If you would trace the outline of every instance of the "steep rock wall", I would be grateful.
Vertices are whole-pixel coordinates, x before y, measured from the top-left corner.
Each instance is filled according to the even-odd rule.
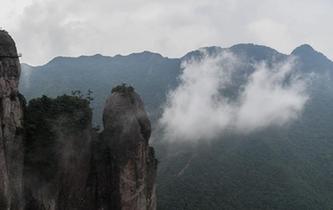
[[[22,181],[23,159],[23,116],[24,98],[18,93],[18,83],[20,75],[20,65],[15,44],[12,38],[4,31],[0,31],[0,121],[1,125],[0,130],[0,209],[12,209],[10,210],[22,209],[23,202],[22,195],[23,185]]]
[[[123,86],[119,86],[113,90],[112,95],[107,99],[103,116],[104,130],[101,134],[100,138],[101,144],[103,144],[102,148],[106,149],[105,154],[110,154],[109,162],[103,164],[112,166],[112,178],[111,182],[113,191],[112,204],[113,209],[134,210],[152,210],[156,208],[155,181],[157,162],[154,156],[153,148],[149,147],[149,139],[151,132],[151,127],[150,122],[144,108],[142,100],[132,87]],[[101,206],[102,209],[108,206]]]

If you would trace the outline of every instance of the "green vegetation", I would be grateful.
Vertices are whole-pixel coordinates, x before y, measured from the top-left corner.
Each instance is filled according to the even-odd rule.
[[[37,177],[46,181],[54,177],[57,166],[56,160],[57,152],[57,145],[58,132],[63,132],[65,136],[66,132],[79,132],[88,127],[91,120],[91,110],[89,106],[89,101],[79,96],[72,96],[64,95],[53,99],[46,96],[31,100],[26,108],[25,117],[26,138],[25,145],[25,157],[26,173],[37,173]]]
[[[88,89],[86,95],[83,95],[80,90],[77,90],[71,91],[72,96],[76,97],[80,99],[86,99],[89,103],[90,105],[94,99],[92,96],[93,92],[91,89]]]
[[[113,88],[112,89],[111,93],[119,92],[120,93],[129,94],[134,92],[134,88],[133,87],[128,85],[125,83],[121,84],[123,85],[119,85]]]

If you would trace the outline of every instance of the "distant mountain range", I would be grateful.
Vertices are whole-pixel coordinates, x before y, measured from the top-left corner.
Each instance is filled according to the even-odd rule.
[[[182,72],[181,62],[190,59],[201,59],[203,50],[212,55],[228,50],[249,63],[262,62],[270,63],[285,60],[293,56],[297,57],[297,68],[301,71],[308,73],[313,72],[316,76],[312,83],[310,90],[310,100],[307,104],[300,119],[286,127],[280,128],[270,128],[247,135],[234,135],[223,136],[223,141],[218,140],[198,146],[190,146],[178,143],[172,144],[158,141],[159,133],[155,132],[155,148],[160,161],[158,179],[158,209],[164,210],[179,209],[332,209],[333,203],[333,62],[324,55],[308,45],[299,46],[289,55],[283,54],[269,47],[251,44],[239,44],[229,48],[209,47],[190,52],[180,58],[168,58],[156,53],[148,52],[136,53],[125,56],[118,55],[113,57],[98,55],[91,56],[69,57],[56,57],[45,65],[34,67],[27,64],[22,64],[22,74],[20,84],[20,91],[29,99],[43,95],[54,96],[65,94],[71,94],[71,90],[79,90],[85,94],[89,89],[93,91],[94,100],[92,104],[95,114],[95,125],[100,124],[102,109],[106,98],[110,93],[112,87],[122,83],[127,83],[134,86],[138,93],[142,96],[149,114],[154,123],[160,116],[162,107],[169,91],[175,89],[179,83],[179,76]],[[251,71],[252,66],[248,65],[243,71]]]
[[[229,48],[213,47],[208,47],[193,51],[180,58],[168,58],[156,53],[146,51],[139,53],[135,53],[125,56],[119,55],[112,57],[98,54],[93,56],[67,57],[56,57],[46,64],[41,66],[31,66],[27,64],[22,64],[22,74],[20,84],[20,89],[25,96],[29,99],[43,95],[54,96],[65,94],[69,94],[74,90],[80,90],[83,94],[92,89],[95,99],[93,104],[97,114],[96,119],[100,119],[101,113],[105,98],[113,87],[121,83],[127,83],[133,85],[139,93],[141,93],[145,101],[147,107],[151,114],[159,112],[159,106],[165,102],[166,93],[170,90],[176,87],[178,83],[177,79],[181,72],[181,62],[190,58],[200,58],[203,49],[210,54],[216,54],[227,50],[251,62],[258,62],[262,61],[269,62],[286,59],[289,55],[283,54],[269,47],[251,44],[238,44]],[[302,70],[307,71],[325,71],[333,69],[333,63],[326,57],[322,54],[316,51],[310,45],[302,45],[294,50],[291,54],[299,58]],[[97,120],[96,123],[101,124]]]

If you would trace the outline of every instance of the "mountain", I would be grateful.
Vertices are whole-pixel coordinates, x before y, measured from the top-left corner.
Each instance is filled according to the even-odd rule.
[[[228,48],[214,47],[208,47],[193,51],[180,58],[168,58],[156,53],[148,52],[134,53],[126,56],[118,55],[113,57],[103,56],[99,54],[92,56],[68,57],[57,57],[53,59],[45,65],[33,67],[27,64],[22,64],[22,74],[19,88],[28,100],[35,97],[39,97],[43,95],[54,96],[71,93],[71,91],[78,90],[85,94],[90,90],[92,91],[94,115],[94,125],[101,125],[101,118],[104,101],[112,88],[118,84],[125,83],[133,85],[142,96],[146,104],[147,109],[151,117],[156,120],[161,110],[161,106],[165,101],[167,92],[178,86],[178,77],[182,71],[181,63],[189,59],[200,59],[205,52],[212,56],[225,51],[233,53],[241,58],[250,65],[242,67],[246,73],[253,71],[253,67],[250,64],[257,62],[265,62],[270,63],[284,60],[291,56],[297,56],[299,63],[298,67],[303,71],[312,72],[324,71],[320,73],[326,72],[332,68],[332,62],[326,57],[313,49],[308,45],[303,45],[295,49],[290,55],[286,55],[266,46],[250,44],[239,44]]]
[[[196,146],[189,146],[178,143],[160,146],[158,151],[160,163],[159,174],[159,209],[330,209],[333,205],[333,194],[331,190],[333,186],[333,166],[332,162],[333,138],[333,87],[332,82],[333,63],[326,57],[309,47],[299,47],[290,55],[285,55],[266,47],[244,44],[246,45],[237,45],[228,49],[250,61],[271,63],[276,60],[283,60],[296,56],[296,68],[300,71],[315,75],[308,90],[310,97],[300,118],[284,127],[266,129],[248,134],[225,134],[208,143],[201,143]],[[181,198],[174,196],[175,191],[179,195],[186,195]],[[251,71],[250,67],[245,71]]]
[[[101,124],[100,117],[105,99],[113,86],[123,83],[132,84],[144,99],[149,117],[152,119],[154,144],[159,162],[157,182],[158,209],[295,209],[330,209],[333,205],[333,140],[333,85],[332,81],[333,63],[325,56],[308,45],[303,45],[297,48],[289,55],[283,54],[269,47],[251,44],[239,44],[229,48],[213,47],[202,48],[188,53],[181,58],[167,58],[155,53],[147,52],[137,53],[126,56],[119,56],[110,57],[98,55],[73,58],[58,57],[43,66],[34,67],[22,64],[22,74],[20,89],[29,99],[43,95],[54,96],[69,93],[73,90],[80,90],[85,94],[89,88],[93,91],[93,106],[95,114],[94,124]],[[170,143],[161,141],[159,130],[154,129],[169,91],[175,89],[179,83],[179,76],[182,72],[181,63],[192,59],[199,60],[206,54],[214,56],[222,52],[231,52],[244,60],[236,85],[231,91],[238,93],[237,88],[242,86],[245,76],[254,71],[252,64],[264,62],[270,65],[275,62],[296,58],[296,68],[300,71],[313,76],[309,90],[310,98],[299,118],[286,126],[266,129],[247,134],[225,134],[208,143],[194,145],[178,142]]]
[[[165,100],[165,92],[167,92],[168,88],[176,86],[176,79],[180,72],[180,59],[168,59],[156,53],[144,52],[123,56],[119,55],[114,57],[108,57],[99,55],[91,56],[83,56],[75,58],[56,57],[44,66],[32,67],[25,64],[22,65],[22,75],[20,83],[20,89],[25,96],[29,99],[43,95],[54,96],[65,94],[69,94],[74,90],[80,90],[84,95],[89,89],[93,91],[92,97],[94,97],[93,106],[95,112],[94,119],[95,124],[101,125],[101,120],[103,105],[112,88],[118,84],[125,83],[133,85],[142,96],[146,104],[147,108],[153,112],[157,112],[159,108],[160,102]]]
[[[323,71],[320,73],[324,73],[324,71],[328,71],[332,70],[332,61],[327,58],[326,56],[319,52],[313,49],[310,45],[305,44],[296,48],[291,54],[299,58],[301,64],[300,68],[305,69],[303,70]]]

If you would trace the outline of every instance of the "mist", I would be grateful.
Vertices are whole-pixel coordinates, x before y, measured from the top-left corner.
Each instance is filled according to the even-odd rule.
[[[164,139],[170,141],[187,142],[208,141],[217,137],[227,131],[232,132],[246,134],[273,126],[282,126],[291,122],[300,116],[309,97],[306,90],[309,82],[309,78],[296,70],[297,59],[292,58],[267,64],[264,62],[247,64],[240,58],[230,52],[225,51],[219,54],[211,56],[203,51],[203,59],[193,59],[182,62],[183,71],[179,78],[180,82],[177,88],[168,93],[167,101],[163,108],[163,114],[159,121],[164,134]],[[251,71],[244,71],[246,65],[250,65]]]

